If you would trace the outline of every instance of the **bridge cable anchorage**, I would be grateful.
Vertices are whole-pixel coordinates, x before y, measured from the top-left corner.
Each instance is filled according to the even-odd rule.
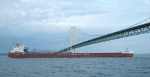
[[[150,22],[145,23],[141,24],[140,24],[133,27],[128,28],[118,31],[104,35],[98,37],[85,41],[82,42],[71,46],[66,48],[59,51],[57,52],[65,52],[72,49],[78,48],[89,45],[103,42],[113,40],[122,38],[127,37],[133,36],[141,34],[148,33],[150,32]]]

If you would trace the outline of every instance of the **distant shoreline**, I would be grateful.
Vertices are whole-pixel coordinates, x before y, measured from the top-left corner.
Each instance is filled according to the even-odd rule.
[[[2,55],[7,55],[7,53],[0,53],[0,57]]]

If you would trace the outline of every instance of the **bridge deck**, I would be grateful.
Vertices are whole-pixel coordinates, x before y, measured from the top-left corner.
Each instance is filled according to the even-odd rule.
[[[146,33],[150,31],[150,22],[148,23],[141,24],[130,28],[129,28],[118,31],[104,35],[99,37],[88,40],[74,45],[61,50],[58,52],[63,52],[77,48],[89,45],[98,43],[112,40],[117,39],[123,38],[126,37],[133,36],[141,34]]]

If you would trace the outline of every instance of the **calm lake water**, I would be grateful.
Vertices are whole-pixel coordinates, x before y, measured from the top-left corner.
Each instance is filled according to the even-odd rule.
[[[69,58],[71,59],[65,58],[56,58],[38,59],[11,59],[6,56],[0,56],[0,77],[150,77],[150,55],[148,54],[146,55],[137,55],[133,58],[93,58]]]

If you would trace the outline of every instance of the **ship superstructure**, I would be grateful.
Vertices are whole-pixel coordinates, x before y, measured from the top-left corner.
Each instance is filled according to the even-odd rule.
[[[23,44],[21,44],[17,43],[16,45],[17,46],[13,48],[9,53],[20,53],[24,54],[25,52],[25,48]]]

